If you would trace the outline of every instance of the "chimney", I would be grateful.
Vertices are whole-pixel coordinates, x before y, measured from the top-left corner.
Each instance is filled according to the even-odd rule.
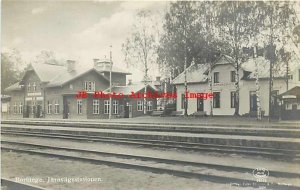
[[[160,76],[156,76],[156,81],[159,82],[160,82],[161,78]]]
[[[130,79],[129,78],[127,86],[128,85],[132,85],[132,79]]]
[[[95,66],[96,68],[99,61],[99,59],[98,58],[94,58],[93,60],[94,64],[94,68]]]
[[[67,60],[67,71],[70,72],[74,71],[75,69],[75,61],[73,60]]]

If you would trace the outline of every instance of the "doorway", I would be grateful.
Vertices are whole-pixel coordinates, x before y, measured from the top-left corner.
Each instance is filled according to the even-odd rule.
[[[132,118],[132,105],[127,105],[126,104],[125,108],[124,112],[125,110],[124,118]]]
[[[203,98],[197,98],[197,112],[200,111],[204,111],[204,103]]]
[[[70,102],[66,99],[68,98],[64,96],[63,99],[63,119],[68,119],[69,117],[69,106]]]

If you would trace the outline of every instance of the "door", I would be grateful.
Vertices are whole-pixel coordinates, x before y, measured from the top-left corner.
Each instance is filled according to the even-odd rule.
[[[129,118],[132,118],[132,105],[129,105]]]
[[[197,111],[204,111],[204,103],[203,98],[198,98],[197,101]]]
[[[30,108],[30,106],[29,105],[26,105],[24,106],[23,115],[24,118],[29,118]]]
[[[125,105],[124,112],[124,118],[129,118],[129,105]]]
[[[256,92],[255,91],[251,91],[250,94],[250,112],[258,111],[257,110],[257,99]]]
[[[63,119],[68,119],[69,115],[69,104],[70,104],[68,100],[67,101],[67,97],[63,97]]]

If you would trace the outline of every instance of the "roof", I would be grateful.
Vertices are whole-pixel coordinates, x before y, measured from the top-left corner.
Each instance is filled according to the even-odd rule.
[[[97,69],[91,68],[85,68],[81,67],[83,68],[78,68],[75,70],[71,72],[65,72],[62,74],[57,76],[50,81],[47,85],[47,87],[51,87],[64,85],[65,84],[71,81],[76,79],[81,76],[89,72],[94,71],[100,75],[101,77],[107,81],[109,81],[109,79],[108,79],[96,70]]]
[[[7,95],[1,95],[1,101],[3,102],[10,101],[11,100],[11,96]]]
[[[295,86],[295,87],[279,95],[280,97],[285,96],[296,96],[296,98],[300,98],[300,86]]]
[[[139,83],[141,84],[136,84],[125,86],[116,86],[112,87],[112,90],[110,91],[117,93],[117,94],[119,93],[123,93],[125,95],[130,95],[132,91],[133,92],[135,93],[145,88],[145,84]],[[152,85],[147,85],[147,89],[149,87],[153,89],[154,90],[156,89],[151,86]],[[109,91],[109,88],[104,91],[106,93],[110,92]]]
[[[234,63],[234,59],[231,57],[227,55],[223,54],[215,61],[214,66],[217,65],[234,64],[232,63]]]
[[[29,70],[33,70],[38,76],[41,81],[42,82],[47,83],[46,87],[51,87],[60,86],[65,84],[79,77],[88,72],[94,71],[97,73],[107,81],[110,81],[102,74],[105,72],[109,72],[109,69],[105,68],[101,69],[96,67],[84,67],[77,64],[76,65],[75,70],[70,72],[68,71],[66,66],[57,65],[44,63],[33,63],[35,64],[31,64],[31,66]],[[127,75],[132,73],[130,73],[116,67],[112,67],[112,72],[125,74]]]
[[[259,78],[269,78],[270,74],[270,61],[266,59],[263,57],[259,57],[257,58],[252,58],[241,64],[241,68],[245,71],[251,72],[251,73],[243,79],[253,79],[257,78],[255,76],[256,63],[258,68],[257,70]],[[284,77],[285,77],[286,73],[286,64],[282,62],[278,63],[277,62],[275,66],[274,64],[273,74],[273,77],[277,78]],[[296,67],[299,66],[299,63],[294,61],[289,63],[289,67],[291,71],[295,70]]]
[[[193,65],[192,65],[186,69],[187,73],[187,83],[202,83],[206,82],[207,78],[207,75],[204,74],[207,69],[209,68],[209,64],[195,64]],[[173,81],[173,84],[183,84],[185,81],[184,72],[183,72],[177,76]]]
[[[52,80],[54,78],[59,75],[62,75],[66,73],[67,71],[67,67],[59,65],[48,64],[40,63],[35,63],[31,65],[33,70],[35,71],[39,78],[40,78],[41,82],[48,82]]]
[[[4,91],[8,91],[6,92],[10,91],[21,90],[22,88],[20,84],[19,83],[19,82],[16,83],[6,88]]]

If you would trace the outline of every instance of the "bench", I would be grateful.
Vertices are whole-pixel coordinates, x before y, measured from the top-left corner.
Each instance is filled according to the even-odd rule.
[[[156,110],[158,111],[153,111],[151,114],[151,116],[162,116],[163,115],[163,111],[161,110]]]
[[[198,117],[203,116],[201,117],[206,116],[207,116],[206,111],[198,111],[192,114],[194,117]]]
[[[183,115],[183,111],[172,111],[170,115],[171,116],[182,116]]]

